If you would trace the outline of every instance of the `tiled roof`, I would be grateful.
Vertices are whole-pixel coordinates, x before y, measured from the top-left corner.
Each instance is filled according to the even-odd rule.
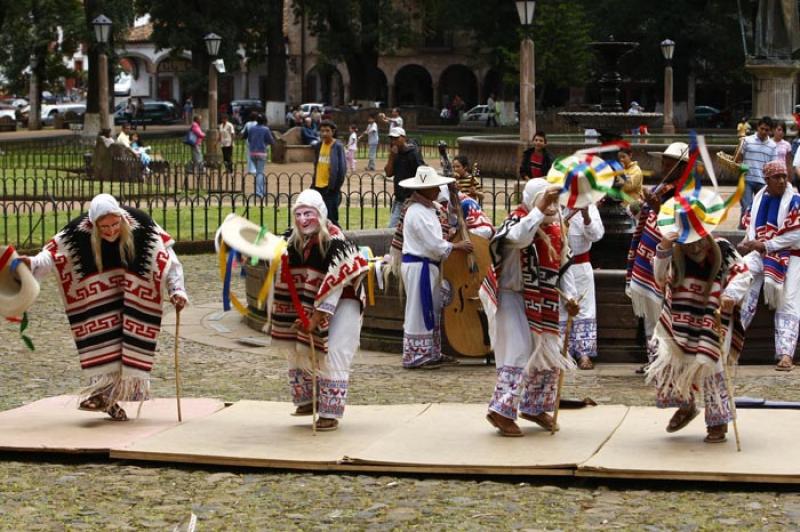
[[[128,33],[126,40],[126,42],[148,42],[152,36],[153,28],[153,23],[149,23],[144,25],[136,27],[131,28]]]

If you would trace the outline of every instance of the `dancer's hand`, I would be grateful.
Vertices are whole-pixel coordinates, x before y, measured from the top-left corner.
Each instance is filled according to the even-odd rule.
[[[177,312],[183,310],[187,303],[187,298],[180,294],[174,294],[170,299],[171,303],[173,304]]]
[[[461,242],[454,243],[453,246],[454,249],[464,251],[467,253],[473,253],[474,247],[471,241],[459,241]]]
[[[574,298],[570,298],[565,304],[565,308],[568,314],[573,317],[577,315],[580,309],[579,304]]]
[[[667,251],[672,249],[674,242],[678,239],[679,235],[676,231],[671,231],[671,232],[664,234],[660,243],[659,246],[662,250]]]
[[[591,224],[591,220],[588,206],[580,210],[584,224],[585,225],[589,225]]]
[[[747,254],[753,251],[756,251],[761,254],[766,254],[766,247],[764,242],[759,241],[747,240],[741,242],[737,247],[740,253],[743,255]]]
[[[731,313],[735,305],[735,301],[731,298],[723,295],[720,300],[720,308],[721,312],[726,313]]]
[[[557,201],[560,194],[561,188],[559,185],[553,185],[540,195],[536,202],[535,207],[537,208],[543,213],[549,206]]]

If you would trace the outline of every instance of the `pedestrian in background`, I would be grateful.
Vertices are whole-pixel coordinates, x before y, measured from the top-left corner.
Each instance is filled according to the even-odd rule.
[[[220,144],[224,162],[226,169],[229,173],[233,171],[232,155],[233,151],[235,130],[234,126],[229,120],[227,114],[223,114],[219,129],[220,135]]]
[[[266,118],[260,113],[256,119],[256,125],[249,128],[247,135],[247,141],[249,150],[250,162],[255,167],[256,171],[255,193],[258,198],[263,198],[266,194],[265,169],[268,146],[273,145],[275,141],[270,129],[267,126]]]
[[[354,124],[350,124],[350,133],[347,146],[346,154],[347,168],[352,173],[356,173],[356,156],[358,140],[357,126]]]
[[[345,179],[347,166],[344,146],[335,138],[336,126],[334,122],[325,120],[320,123],[320,133],[321,141],[316,146],[316,154],[314,166],[314,174],[311,188],[320,193],[327,208],[329,220],[338,226],[338,207],[340,199],[340,191]]]
[[[367,171],[375,171],[375,162],[379,141],[379,133],[377,124],[375,120],[375,114],[371,114],[368,119],[368,125],[365,131],[361,136],[367,136],[368,148],[368,158]]]

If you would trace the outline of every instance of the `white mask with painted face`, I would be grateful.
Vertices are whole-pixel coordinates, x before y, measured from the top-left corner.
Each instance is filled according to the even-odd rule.
[[[316,209],[309,207],[304,207],[302,206],[295,209],[294,213],[295,219],[295,225],[298,231],[304,236],[310,236],[317,233],[320,227],[319,214]]]

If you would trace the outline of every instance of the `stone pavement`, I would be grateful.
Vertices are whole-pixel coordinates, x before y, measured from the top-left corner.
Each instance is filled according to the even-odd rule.
[[[89,459],[7,455],[0,458],[0,530],[169,529],[193,512],[199,517],[199,530],[331,530],[381,530],[423,528],[431,530],[587,529],[664,530],[784,530],[800,528],[800,495],[782,487],[544,479],[529,482],[437,477],[314,474],[203,467],[136,465],[124,461],[104,462]],[[41,297],[30,313],[32,337],[38,349],[32,354],[23,347],[14,324],[0,326],[0,409],[8,409],[47,396],[73,392],[81,387],[77,358],[53,276],[43,282]],[[487,403],[494,383],[494,369],[480,364],[461,365],[430,372],[402,371],[399,354],[363,353],[354,366],[349,401],[353,404],[386,404],[432,402]],[[217,397],[231,402],[241,399],[289,401],[285,362],[263,347],[234,350],[204,343],[205,333],[183,337],[180,346],[184,395],[191,397]],[[600,365],[597,370],[572,374],[565,387],[565,397],[591,397],[601,404],[652,405],[654,392],[627,366]],[[182,256],[193,308],[185,313],[188,328],[192,313],[213,313],[220,303],[220,283],[213,255]],[[742,368],[736,382],[737,394],[800,401],[799,373],[778,373],[769,368]],[[172,326],[167,315],[152,376],[154,395],[170,397],[174,390]],[[792,449],[775,449],[791,460]],[[243,285],[233,287],[242,295]]]

